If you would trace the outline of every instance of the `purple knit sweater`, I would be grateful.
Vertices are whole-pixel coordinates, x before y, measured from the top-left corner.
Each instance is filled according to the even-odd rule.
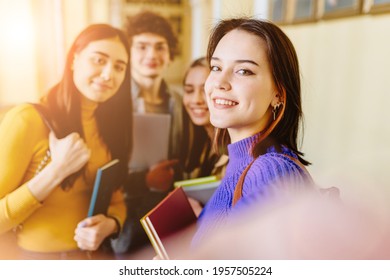
[[[277,181],[282,179],[293,180],[293,182],[302,182],[307,179],[306,173],[291,159],[283,155],[283,154],[296,158],[297,156],[288,149],[283,147],[282,153],[278,152],[272,147],[267,150],[267,153],[257,158],[250,168],[246,175],[243,187],[243,196],[232,209],[232,201],[234,190],[240,176],[244,170],[253,159],[253,157],[250,153],[252,143],[261,135],[257,134],[253,136],[234,143],[228,146],[229,162],[227,166],[226,173],[220,185],[204,208],[198,220],[198,229],[193,240],[193,246],[197,243],[212,230],[224,224],[229,216],[255,204],[259,205],[264,202],[267,197],[272,194],[272,190],[275,186]]]

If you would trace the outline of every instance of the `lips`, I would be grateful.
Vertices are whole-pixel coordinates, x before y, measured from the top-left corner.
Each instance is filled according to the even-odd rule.
[[[156,63],[149,63],[145,64],[146,67],[151,68],[157,68],[158,66],[158,64]]]
[[[207,113],[208,112],[208,108],[190,108],[191,111],[194,115],[201,116]]]
[[[106,84],[99,82],[93,82],[92,84],[95,89],[102,91],[112,89],[112,87]]]

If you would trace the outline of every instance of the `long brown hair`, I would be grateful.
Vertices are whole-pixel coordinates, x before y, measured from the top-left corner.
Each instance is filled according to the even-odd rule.
[[[299,126],[302,121],[303,116],[301,104],[301,91],[299,65],[297,55],[293,45],[285,33],[277,26],[269,21],[249,18],[232,18],[234,19],[221,20],[212,31],[209,42],[207,52],[207,58],[209,62],[220,40],[229,32],[235,29],[245,31],[259,37],[266,43],[268,60],[270,65],[274,82],[284,104],[277,112],[277,117],[263,133],[264,137],[260,137],[259,141],[254,144],[252,151],[254,157],[264,154],[270,146],[275,146],[276,150],[281,150],[281,146],[285,146],[297,154],[300,161],[306,165],[310,164],[302,157],[303,153],[298,150],[297,143]],[[226,149],[226,145],[230,143],[230,138],[227,129],[217,129],[215,140],[215,145],[220,148]]]
[[[127,37],[122,31],[107,24],[93,24],[82,31],[76,38],[67,55],[63,76],[59,83],[55,85],[41,101],[57,138],[62,138],[73,132],[78,132],[83,138],[84,136],[81,119],[81,96],[74,83],[72,66],[74,55],[84,49],[90,42],[100,40],[114,38],[119,38],[125,48],[129,58],[130,58],[130,48]],[[127,167],[132,146],[132,103],[130,89],[130,59],[129,60],[124,80],[121,85],[116,94],[104,103],[100,103],[95,112],[95,115],[100,136],[106,144],[111,154],[111,157],[119,159],[121,163],[121,180],[123,181],[127,173]],[[82,174],[84,169],[81,170],[69,176],[62,182],[61,187],[65,189],[71,186],[76,178]]]

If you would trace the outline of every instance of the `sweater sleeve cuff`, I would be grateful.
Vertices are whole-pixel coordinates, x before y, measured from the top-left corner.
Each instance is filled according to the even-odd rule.
[[[16,219],[20,218],[23,220],[30,215],[37,209],[41,207],[42,205],[32,194],[26,183],[13,192],[8,199],[8,212],[11,219],[15,218]]]
[[[117,231],[113,233],[109,236],[108,237],[108,238],[113,239],[117,239],[119,236],[121,232],[121,225],[118,218],[117,218],[113,216],[107,215],[107,217],[113,219],[116,224]]]

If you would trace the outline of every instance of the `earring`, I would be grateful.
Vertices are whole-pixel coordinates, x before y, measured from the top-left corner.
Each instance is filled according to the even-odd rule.
[[[273,106],[272,112],[273,114],[273,118],[274,122],[276,120],[276,116],[279,110],[279,109],[283,104],[283,102],[280,102],[276,104]]]

